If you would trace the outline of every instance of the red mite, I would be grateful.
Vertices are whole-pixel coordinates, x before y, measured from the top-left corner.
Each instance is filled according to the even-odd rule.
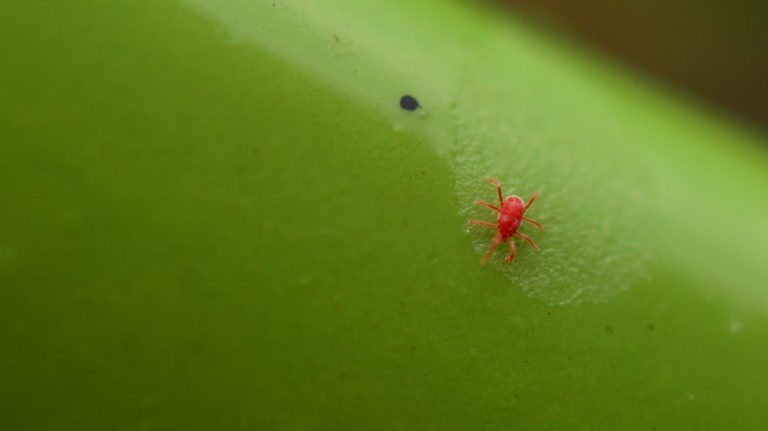
[[[482,264],[486,264],[494,253],[500,244],[509,241],[510,249],[510,255],[504,260],[510,264],[514,259],[516,255],[516,249],[515,242],[513,237],[517,236],[528,242],[534,249],[538,250],[539,248],[528,236],[517,231],[524,220],[533,224],[543,231],[543,227],[541,223],[524,216],[525,212],[530,208],[538,196],[535,192],[526,205],[523,204],[523,200],[519,197],[513,195],[504,200],[501,187],[497,179],[486,178],[486,181],[495,185],[497,189],[500,206],[497,207],[484,201],[478,200],[473,203],[487,207],[499,213],[498,218],[498,224],[493,224],[488,222],[477,220],[469,220],[469,223],[499,230],[498,233],[494,239],[489,249],[482,259]]]

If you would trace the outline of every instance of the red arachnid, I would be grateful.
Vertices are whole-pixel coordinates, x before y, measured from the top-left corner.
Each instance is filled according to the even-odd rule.
[[[524,215],[538,197],[538,193],[534,193],[528,203],[524,205],[523,201],[520,197],[512,195],[504,200],[501,187],[497,179],[487,178],[486,181],[496,186],[499,200],[499,207],[478,199],[474,203],[491,209],[498,212],[497,224],[494,224],[479,220],[469,220],[470,224],[478,225],[490,228],[497,229],[498,233],[494,239],[489,249],[482,259],[482,263],[486,264],[500,244],[509,241],[510,249],[510,255],[504,260],[510,264],[514,259],[516,255],[516,249],[514,237],[519,237],[528,242],[534,249],[539,250],[539,247],[527,235],[517,232],[523,221],[533,224],[543,231],[543,226],[538,222],[529,218]]]

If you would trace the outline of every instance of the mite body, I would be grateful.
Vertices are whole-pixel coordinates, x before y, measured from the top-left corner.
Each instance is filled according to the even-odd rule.
[[[482,263],[486,264],[500,244],[508,242],[510,246],[510,253],[505,260],[508,264],[513,261],[516,255],[516,249],[514,237],[518,237],[528,242],[534,249],[539,250],[538,246],[526,235],[518,231],[523,221],[528,222],[536,226],[543,231],[543,226],[538,222],[525,216],[525,212],[530,208],[538,196],[535,192],[526,205],[520,197],[514,195],[504,199],[501,187],[498,180],[489,178],[485,181],[487,181],[496,186],[499,200],[499,205],[498,207],[487,202],[479,200],[474,203],[486,207],[498,212],[497,223],[495,224],[479,220],[469,220],[470,224],[496,229],[498,233],[494,239],[489,249],[483,258]]]

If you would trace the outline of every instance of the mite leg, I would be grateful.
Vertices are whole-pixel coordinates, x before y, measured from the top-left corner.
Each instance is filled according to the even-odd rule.
[[[485,227],[496,229],[498,228],[498,225],[483,221],[479,220],[469,220],[469,224],[478,225]]]
[[[523,239],[529,243],[534,249],[539,250],[539,248],[531,239],[531,238],[526,235],[519,232],[515,232],[513,235],[517,236]]]
[[[534,202],[538,196],[538,192],[535,192],[525,207],[525,210],[528,210]]]
[[[485,265],[490,259],[502,241],[502,237],[499,233],[494,239],[490,247],[484,256],[482,260],[482,264]]]
[[[485,181],[495,185],[497,189],[498,196],[500,204],[503,208],[503,196],[501,187],[497,179],[490,178],[486,178]]]
[[[510,250],[510,254],[505,259],[506,263],[511,264],[514,259],[516,255],[516,247],[515,242],[513,238],[510,238],[509,242]]]
[[[544,231],[544,229],[541,223],[532,219],[531,219],[524,216],[521,218],[526,221],[537,226],[541,231]]]
[[[484,206],[491,209],[495,210],[496,212],[500,212],[500,208],[499,208],[484,201],[480,200],[476,200],[474,203],[474,204]]]

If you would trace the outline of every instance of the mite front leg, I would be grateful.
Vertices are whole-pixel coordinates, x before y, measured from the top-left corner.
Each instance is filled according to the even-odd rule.
[[[538,196],[538,192],[535,192],[525,207],[525,210],[528,210],[532,205]]]
[[[485,180],[490,183],[496,186],[500,205],[500,207],[503,207],[504,202],[503,197],[502,190],[498,180],[496,179],[490,178],[486,178]]]
[[[515,242],[513,238],[510,238],[509,242],[510,250],[510,254],[505,259],[506,263],[509,264],[513,261],[515,257],[517,252],[516,250],[516,246]]]

